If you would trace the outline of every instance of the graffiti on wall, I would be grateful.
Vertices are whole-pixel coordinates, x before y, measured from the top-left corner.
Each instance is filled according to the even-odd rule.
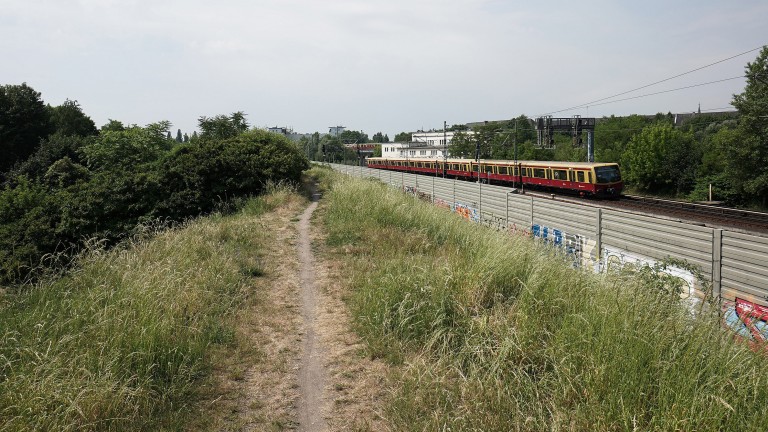
[[[588,267],[592,267],[599,270],[596,260],[596,242],[580,234],[567,233],[560,229],[534,224],[531,228],[530,232],[533,237],[545,242],[549,243],[555,247],[562,248],[567,255],[573,259],[573,265],[575,268]]]
[[[495,214],[486,212],[482,212],[481,217],[481,222],[485,225],[492,228],[500,231],[508,229],[507,224],[506,218],[503,216],[499,216]]]
[[[471,221],[475,222],[479,222],[480,218],[478,210],[474,207],[460,202],[456,202],[453,207],[452,210],[460,215],[464,218]]]
[[[603,269],[608,270],[617,269],[626,265],[644,266],[653,267],[659,263],[651,258],[626,252],[622,250],[605,247],[603,253]],[[674,266],[665,266],[661,271],[673,277],[680,279],[681,292],[680,295],[681,299],[688,299],[695,303],[693,295],[696,288],[696,277],[691,271]]]
[[[768,339],[768,307],[757,304],[737,297],[735,301],[723,301],[722,306],[723,318],[725,326],[731,330],[737,335],[756,344],[764,344]]]

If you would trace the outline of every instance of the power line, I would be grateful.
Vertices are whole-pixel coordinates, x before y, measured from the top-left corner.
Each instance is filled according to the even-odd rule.
[[[737,79],[743,78],[746,76],[738,76],[709,82],[696,84],[688,86],[672,89],[657,92],[641,95],[620,99],[589,105],[591,107],[614,103],[624,101],[662,94],[677,91],[698,87],[704,86]]]
[[[630,90],[607,97],[571,107],[543,114],[548,115],[589,106],[594,106],[595,103],[610,99],[630,93],[639,90],[658,84],[698,71],[715,65],[741,56],[761,49],[765,46],[764,45],[757,48],[746,51],[741,53],[709,64],[668,78]]]

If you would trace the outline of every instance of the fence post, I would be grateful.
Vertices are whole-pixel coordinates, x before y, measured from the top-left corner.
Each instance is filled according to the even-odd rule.
[[[504,226],[505,231],[509,229],[509,196],[510,192],[506,192],[505,195],[506,202],[505,205],[505,228]]]
[[[532,196],[530,196],[530,223],[528,229],[532,231],[534,223],[534,200]]]
[[[602,208],[597,208],[596,221],[596,259],[599,264],[601,262],[602,254]]]
[[[721,298],[722,263],[722,243],[723,229],[714,229],[713,232],[712,269],[712,295],[720,304]]]
[[[431,203],[434,204],[435,202],[435,197],[434,199],[435,193],[435,187],[436,177],[432,177],[432,186]]]
[[[454,211],[456,207],[456,179],[453,179],[453,189],[451,207],[451,211]]]
[[[482,182],[480,182],[479,184],[478,182],[479,202],[478,216],[479,218],[478,223],[482,223],[483,219],[482,212]]]

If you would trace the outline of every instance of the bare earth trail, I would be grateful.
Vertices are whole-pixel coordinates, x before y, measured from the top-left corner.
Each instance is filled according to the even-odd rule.
[[[327,424],[322,413],[327,412],[327,402],[323,397],[323,393],[326,373],[323,362],[322,346],[316,334],[317,320],[317,304],[314,267],[315,261],[311,248],[310,227],[310,219],[318,204],[315,196],[313,202],[303,213],[298,224],[298,253],[300,265],[300,283],[304,336],[299,377],[300,396],[299,405],[299,431],[308,432],[321,432],[327,430]]]
[[[387,367],[382,361],[370,359],[365,353],[364,344],[352,330],[350,313],[343,298],[349,294],[350,285],[342,280],[342,263],[325,247],[325,235],[320,224],[313,221],[319,195],[314,195],[312,204],[297,198],[268,215],[251,221],[255,234],[262,238],[264,250],[259,254],[264,265],[264,276],[254,278],[248,305],[235,316],[237,346],[221,352],[208,401],[201,404],[202,420],[187,430],[248,431],[275,431],[296,430],[306,432],[333,431],[390,431],[382,414],[387,392]]]

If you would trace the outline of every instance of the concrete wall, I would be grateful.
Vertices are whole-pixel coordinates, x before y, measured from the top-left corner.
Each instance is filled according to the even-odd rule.
[[[698,275],[686,268],[672,266],[666,271],[688,283],[683,296],[694,300],[710,293],[721,302],[725,322],[735,331],[751,339],[768,340],[768,238],[610,209],[602,209],[592,205],[560,202],[511,193],[509,188],[435,177],[333,164],[334,169],[354,176],[375,178],[442,207],[456,212],[469,220],[487,225],[503,231],[524,233],[563,248],[574,258],[574,265],[593,268],[598,271],[627,263],[652,265],[669,257],[685,261],[698,269]]]

